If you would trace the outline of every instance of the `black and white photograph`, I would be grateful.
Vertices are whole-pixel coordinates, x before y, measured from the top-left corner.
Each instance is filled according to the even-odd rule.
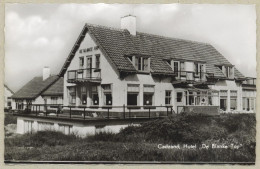
[[[60,4],[6,3],[5,10],[4,35],[5,37],[4,78],[4,160],[5,164],[18,163],[132,164],[240,164],[255,165],[256,157],[256,49],[256,9],[254,4],[126,4],[85,3],[79,4],[74,3]]]

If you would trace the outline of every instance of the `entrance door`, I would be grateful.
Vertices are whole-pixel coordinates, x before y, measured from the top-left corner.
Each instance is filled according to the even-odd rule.
[[[87,65],[87,72],[86,76],[87,78],[91,78],[92,76],[92,57],[90,56],[88,56],[86,60],[87,62],[86,67]]]
[[[226,111],[226,107],[227,109],[226,104],[226,99],[220,99],[220,109],[223,109],[221,110]]]

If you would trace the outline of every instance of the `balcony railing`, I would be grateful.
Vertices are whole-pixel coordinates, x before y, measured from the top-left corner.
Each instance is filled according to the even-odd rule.
[[[172,106],[129,106],[125,105],[121,106],[104,106],[98,107],[100,106],[94,107],[96,108],[85,106],[65,106],[61,105],[41,104],[33,104],[22,110],[12,112],[17,115],[34,117],[36,116],[41,117],[67,119],[80,119],[84,120],[111,119],[140,119],[161,118],[166,117],[175,113]]]
[[[249,78],[241,83],[244,85],[256,85],[256,78]]]
[[[99,82],[101,81],[101,77],[100,72],[102,70],[95,68],[88,68],[84,69],[70,70],[69,70],[67,74],[67,78],[69,83],[82,82]]]
[[[179,72],[175,72],[176,76],[176,81],[172,82],[174,83],[178,83],[182,82],[187,83],[205,82],[206,82],[206,75],[205,77],[206,73],[204,72],[198,72],[198,73],[191,71],[177,71]]]

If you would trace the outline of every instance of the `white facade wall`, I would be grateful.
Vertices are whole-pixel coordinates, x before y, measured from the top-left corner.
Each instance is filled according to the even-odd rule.
[[[225,111],[229,112],[231,111],[230,108],[230,91],[232,90],[237,91],[237,110],[240,111],[242,110],[242,88],[240,84],[235,82],[236,81],[226,80],[220,80],[222,81],[218,81],[215,85],[211,85],[211,88],[219,91],[222,90],[226,90],[227,92],[227,110]],[[218,105],[220,105],[219,100],[218,101]]]
[[[8,102],[11,102],[13,100],[7,98],[10,97],[14,94],[9,90],[9,89],[4,86],[4,107],[7,108],[8,106]],[[11,105],[12,107],[12,102]]]
[[[19,134],[32,133],[39,131],[48,130],[59,131],[63,132],[60,130],[60,126],[68,126],[69,130],[69,132],[65,131],[64,134],[74,134],[78,136],[83,137],[94,135],[97,133],[102,132],[106,132],[117,133],[122,129],[127,127],[129,125],[124,124],[116,125],[107,125],[103,126],[93,125],[84,125],[80,123],[74,122],[65,122],[61,120],[60,121],[48,119],[37,119],[25,117],[18,117],[17,120],[17,133]],[[29,128],[28,126],[28,121],[30,126]],[[46,127],[43,126],[46,124]]]

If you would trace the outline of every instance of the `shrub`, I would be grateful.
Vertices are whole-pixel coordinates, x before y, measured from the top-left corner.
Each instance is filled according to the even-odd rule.
[[[17,124],[17,117],[15,116],[12,115],[14,114],[5,113],[4,124],[5,126],[9,124]]]

